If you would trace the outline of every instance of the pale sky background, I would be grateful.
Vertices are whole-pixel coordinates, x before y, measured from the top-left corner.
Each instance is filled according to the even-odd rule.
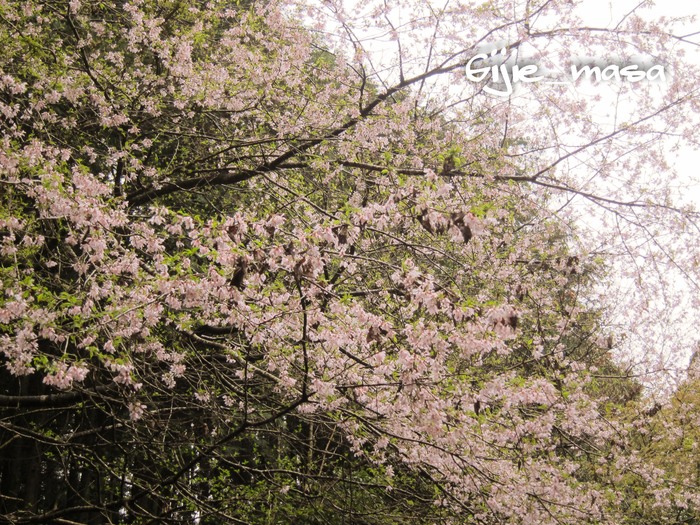
[[[700,293],[697,289],[687,288],[687,283],[679,281],[678,287],[686,290],[685,305],[678,304],[669,315],[669,319],[679,319],[685,314],[687,321],[677,323],[682,332],[673,335],[670,352],[665,356],[670,366],[675,366],[678,371],[684,371],[693,350],[697,349],[700,333],[696,324],[688,321],[697,320],[700,313],[689,304]],[[692,204],[696,210],[700,210],[700,151],[689,146],[681,149],[674,159],[668,161],[678,174],[681,200],[678,204]],[[580,12],[588,24],[598,26],[614,25],[619,19],[638,5],[640,1],[624,0],[585,0],[584,5]],[[700,13],[700,3],[690,0],[662,0],[649,9],[643,9],[638,12],[646,19],[655,19],[661,17],[698,17]],[[674,31],[675,36],[684,36],[689,42],[678,45],[686,54],[685,60],[700,65],[700,20],[695,19],[679,23]],[[663,346],[666,341],[664,337],[656,340],[657,346]],[[694,246],[688,248],[697,250],[700,244],[700,239],[697,239]],[[670,74],[681,74],[684,72],[673,72]],[[673,348],[676,344],[683,348]]]
[[[700,332],[694,322],[700,320],[700,311],[691,310],[690,297],[697,297],[700,293],[697,289],[688,289],[684,300],[688,305],[675,304],[670,308],[665,305],[655,305],[660,315],[655,318],[660,330],[654,335],[649,335],[646,342],[641,339],[620,350],[633,356],[640,348],[658,348],[662,368],[668,367],[682,373],[693,349],[700,340]],[[667,159],[679,176],[681,202],[675,204],[692,204],[700,211],[700,151],[686,146],[672,159]],[[584,0],[577,13],[583,20],[585,26],[614,28],[621,18],[644,2],[640,0]],[[370,25],[367,29],[356,28],[355,36],[360,40],[376,70],[385,73],[384,65],[391,68],[398,46],[384,30],[378,30]],[[662,0],[652,7],[639,10],[637,14],[650,21],[663,16],[668,18],[700,16],[700,4],[690,0]],[[678,23],[674,32],[675,36],[687,36],[688,43],[678,44],[685,52],[687,61],[700,65],[700,20]],[[599,122],[605,124],[606,118],[602,114],[614,112],[618,100],[612,96],[605,98],[603,84],[582,82],[576,85],[577,94],[587,98],[599,93],[605,99],[597,106],[601,109]],[[346,0],[342,3],[348,13],[359,14],[355,9],[362,0]],[[621,314],[619,328],[624,332],[625,318],[632,311],[622,302],[620,309]],[[394,13],[392,22],[400,26],[405,22],[401,6]],[[587,225],[591,232],[596,229],[595,218],[590,218],[594,222]],[[434,0],[436,7],[445,5],[445,0]],[[679,282],[677,288],[681,289],[687,285]],[[413,15],[406,11],[405,18],[409,19]],[[684,73],[667,71],[667,75]],[[412,1],[405,0],[403,9]],[[624,103],[618,107],[624,113]],[[607,289],[603,294],[616,292]],[[699,240],[693,248],[698,249]]]
[[[645,18],[672,17],[687,17],[696,16],[697,20],[678,25],[678,30],[674,33],[678,36],[693,35],[686,38],[696,46],[690,43],[681,45],[687,54],[686,59],[700,65],[700,3],[695,0],[663,0],[657,2],[649,9],[644,9],[640,11]],[[614,25],[620,18],[640,4],[640,0],[585,0],[580,12],[585,21],[591,25],[602,26]],[[678,156],[674,164],[679,174],[688,181],[687,192],[686,196],[689,202],[693,202],[696,208],[700,210],[700,183],[691,183],[692,179],[700,179],[698,175],[700,168],[700,151],[685,147]]]

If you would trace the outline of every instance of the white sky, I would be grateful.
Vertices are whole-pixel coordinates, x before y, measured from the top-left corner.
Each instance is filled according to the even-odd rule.
[[[601,26],[605,27],[616,24],[619,19],[640,4],[640,0],[585,0],[579,11],[585,22],[593,26]],[[700,180],[700,151],[689,148],[684,148],[675,159],[674,166],[682,179],[687,181],[687,191],[684,195],[687,200],[684,204],[692,202],[700,211],[700,182],[691,182]],[[645,18],[674,17],[700,17],[700,3],[693,0],[663,0],[655,3],[651,8],[639,11]],[[687,55],[687,60],[700,65],[700,19],[678,24],[675,34],[679,36],[693,35],[686,39],[698,45],[686,44],[681,44]]]
[[[640,5],[641,0],[584,0],[579,7],[578,15],[582,17],[585,26],[613,28],[624,16]],[[678,174],[681,186],[678,193],[682,200],[679,204],[692,204],[700,211],[700,151],[685,147],[669,162]],[[668,338],[668,330],[658,332],[658,337],[651,336],[644,346],[655,345],[659,347],[671,346],[670,352],[663,357],[679,369],[684,369],[691,350],[700,336],[697,330],[687,330],[688,323],[679,322],[675,311],[664,311],[662,307],[659,311],[668,316],[669,323],[674,320],[680,326],[684,326],[687,333]],[[377,70],[384,69],[381,64],[386,61],[390,64],[397,51],[396,43],[385,33],[379,32],[371,27],[358,28],[355,36],[359,38]],[[700,3],[696,3],[691,0],[662,0],[656,6],[636,12],[642,17],[651,20],[664,16],[670,18],[700,15]],[[700,21],[687,20],[676,26],[674,33],[678,36],[692,35],[687,38],[698,45],[682,43],[678,47],[686,52],[686,60],[700,65]],[[587,86],[582,82],[576,86],[577,96],[588,97],[597,94],[603,95],[603,100],[597,107],[607,112],[613,112],[618,100],[604,95],[601,83]],[[358,14],[356,8],[363,0],[344,0],[344,7],[349,13]],[[393,22],[399,26],[402,22],[402,9],[406,8],[398,7]],[[681,317],[689,312],[676,305],[676,309]],[[433,0],[436,7],[445,5],[445,0]],[[698,294],[698,290],[688,290],[687,298]],[[693,312],[691,316],[700,320],[700,312]],[[601,111],[599,123],[606,123]],[[411,0],[405,0],[404,6],[410,4]],[[683,72],[670,72],[670,74],[683,74]],[[409,19],[411,15],[406,11],[405,16]],[[624,105],[618,108],[624,112]],[[700,247],[700,241],[693,249]]]

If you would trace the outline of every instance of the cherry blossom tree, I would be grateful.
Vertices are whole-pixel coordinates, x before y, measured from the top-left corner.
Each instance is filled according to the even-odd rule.
[[[698,100],[692,73],[669,75],[666,84],[621,85],[620,92],[631,98],[614,121],[597,122],[573,85],[521,84],[511,97],[488,96],[493,84],[465,79],[466,64],[488,43],[509,49],[506,60],[537,59],[553,74],[573,50],[616,54],[618,60],[645,53],[671,71],[681,71],[675,38],[661,20],[649,24],[632,11],[614,28],[585,27],[577,18],[576,2],[494,2],[437,7],[425,2],[339,3],[150,1],[88,3],[1,1],[0,111],[3,134],[0,150],[0,353],[2,360],[0,514],[7,523],[176,523],[343,522],[546,523],[618,523],[627,489],[617,477],[634,476],[645,498],[664,491],[696,513],[699,491],[634,451],[635,424],[617,413],[640,398],[640,389],[610,357],[616,344],[594,286],[605,278],[605,258],[621,254],[637,264],[629,274],[641,291],[625,304],[642,318],[657,306],[648,296],[667,287],[667,270],[696,282],[697,252],[678,245],[697,232],[694,212],[673,205],[663,152],[693,137]],[[574,220],[582,209],[596,216],[604,236],[594,238]],[[679,233],[669,242],[661,233],[671,225]],[[643,274],[642,258],[657,271]]]

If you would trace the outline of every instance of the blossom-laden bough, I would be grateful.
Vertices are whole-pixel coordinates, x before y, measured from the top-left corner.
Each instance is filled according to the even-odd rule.
[[[604,133],[571,110],[572,95],[557,87],[542,92],[539,108],[484,97],[480,86],[469,86],[452,101],[469,52],[487,39],[516,36],[508,45],[516,51],[529,42],[612,42],[631,48],[669,44],[659,28],[647,29],[636,17],[614,31],[575,28],[534,31],[549,11],[569,20],[566,1],[437,9],[415,1],[410,35],[427,35],[428,45],[400,47],[396,69],[386,75],[374,67],[343,6],[140,1],[107,3],[7,2],[0,4],[2,145],[1,149],[0,350],[2,356],[0,514],[10,523],[258,523],[262,522],[355,523],[618,523],[623,486],[641,486],[646,496],[665,489],[691,511],[699,503],[690,478],[675,479],[633,452],[635,429],[615,414],[639,397],[639,388],[612,361],[602,313],[590,304],[592,285],[604,272],[600,255],[585,250],[567,216],[549,211],[552,194],[583,197],[644,229],[659,212],[658,221],[694,218],[660,201],[622,198],[612,185],[589,189],[567,172],[578,162],[600,172],[642,165],[631,153],[643,145],[650,151],[680,115],[696,107],[695,91],[678,79],[660,108],[642,104],[636,117]],[[335,15],[355,54],[304,27],[313,17]],[[382,5],[371,13],[400,45],[405,31],[392,22],[399,6]],[[535,134],[525,125],[546,122]]]

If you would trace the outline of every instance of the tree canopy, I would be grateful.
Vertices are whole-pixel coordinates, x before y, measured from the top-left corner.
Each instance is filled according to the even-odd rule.
[[[642,386],[612,353],[622,336],[612,330],[597,287],[607,279],[609,257],[621,252],[638,266],[627,274],[642,291],[625,304],[642,319],[660,305],[648,299],[657,290],[668,291],[668,270],[696,283],[697,252],[663,240],[661,227],[677,227],[676,243],[697,234],[694,211],[673,205],[662,154],[671,142],[692,138],[699,103],[692,75],[671,75],[662,92],[651,82],[619,87],[635,101],[614,124],[595,121],[573,88],[538,83],[521,87],[512,98],[493,97],[464,77],[466,64],[484,45],[502,40],[513,55],[550,48],[542,63],[585,46],[626,57],[643,53],[674,69],[679,38],[631,12],[612,30],[578,24],[574,2],[494,2],[437,7],[428,2],[336,3],[193,1],[70,2],[0,1],[0,282],[0,521],[14,523],[638,523],[642,520],[686,523],[698,518],[698,476],[683,464],[683,454],[662,456],[680,438],[683,450],[696,451],[698,432],[676,436],[694,410],[678,400],[656,413],[643,403]],[[573,215],[580,199],[589,202],[605,236],[587,240]],[[385,31],[390,43],[381,64],[362,34],[368,27]],[[662,419],[671,423],[660,441],[649,437]],[[642,273],[645,260],[656,273]]]

